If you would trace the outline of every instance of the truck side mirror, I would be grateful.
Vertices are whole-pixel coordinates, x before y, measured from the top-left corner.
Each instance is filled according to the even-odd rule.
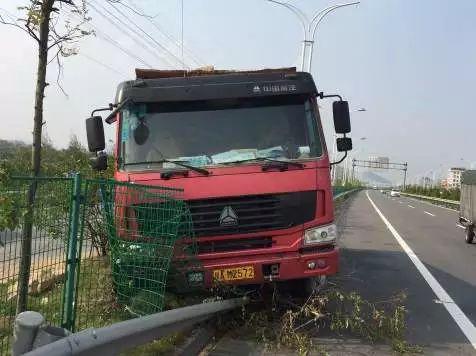
[[[333,115],[335,130],[336,133],[341,134],[346,134],[351,132],[351,126],[350,119],[349,106],[347,101],[341,101],[337,101],[333,102]]]
[[[344,152],[352,150],[352,139],[348,137],[344,137],[340,138],[337,138],[336,142],[337,144],[337,151],[340,152]]]
[[[90,152],[94,152],[103,151],[105,148],[105,142],[104,129],[102,120],[102,116],[94,116],[86,119],[86,128],[87,134],[88,148]]]
[[[92,168],[93,169],[97,171],[105,171],[107,168],[107,154],[103,152],[99,152],[97,156],[90,158],[90,164]]]

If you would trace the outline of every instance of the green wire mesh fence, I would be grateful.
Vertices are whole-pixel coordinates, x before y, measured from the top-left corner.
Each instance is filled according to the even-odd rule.
[[[112,273],[112,286],[118,303],[133,315],[144,315],[161,311],[164,306],[166,287],[174,251],[176,256],[193,256],[195,252],[191,219],[187,205],[182,199],[182,191],[174,189],[108,181],[97,181],[91,180],[86,183],[86,198],[87,204],[83,219],[83,243],[87,243],[97,236],[106,236],[109,244],[109,261]],[[98,209],[102,210],[103,231],[99,234],[91,233],[92,225],[91,218]],[[96,248],[96,252],[103,250],[104,243],[100,243],[100,247]],[[80,292],[78,306],[84,305]],[[190,259],[187,259],[187,266],[190,267]],[[77,320],[81,325],[81,315]],[[183,276],[183,268],[179,273]],[[93,245],[99,245],[96,240]],[[82,268],[84,274],[84,262]]]
[[[62,324],[63,288],[65,278],[66,256],[70,224],[70,206],[73,184],[73,179],[63,178],[33,179],[29,178],[14,178],[0,184],[0,355],[9,353],[10,340],[18,301],[25,300],[24,309],[40,311],[51,324],[60,325]],[[30,193],[34,193],[34,201],[31,206],[28,198]]]
[[[196,250],[190,213],[180,190],[118,182],[110,180],[83,180],[77,175],[71,178],[14,178],[0,184],[0,354],[7,354],[11,343],[12,327],[21,293],[26,302],[25,309],[39,311],[44,315],[48,323],[74,330],[103,326],[129,318],[161,311],[164,307],[166,288],[168,283],[180,288],[180,283],[188,286],[187,271],[197,267]],[[34,190],[34,204],[28,204],[32,186]],[[25,241],[31,241],[31,248],[25,250]],[[21,271],[22,264],[28,268],[27,274]]]

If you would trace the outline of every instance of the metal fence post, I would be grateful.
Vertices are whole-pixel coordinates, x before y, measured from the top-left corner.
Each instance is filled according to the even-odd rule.
[[[15,320],[14,331],[14,338],[12,348],[12,356],[18,356],[28,352],[32,350],[34,340],[37,334],[38,330],[45,320],[43,316],[40,313],[32,311],[26,311],[17,315]]]
[[[77,251],[77,246],[80,216],[81,194],[81,175],[77,172],[74,176],[73,186],[73,190],[71,198],[71,214],[68,244],[65,279],[66,278],[63,303],[62,327],[71,330],[74,324],[74,307],[76,284],[76,269],[78,260]]]

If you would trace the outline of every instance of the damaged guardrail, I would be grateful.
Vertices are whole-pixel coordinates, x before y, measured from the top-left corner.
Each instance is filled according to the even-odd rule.
[[[15,322],[13,352],[13,356],[22,355],[35,356],[46,355],[50,356],[77,355],[115,355],[125,350],[145,344],[154,340],[185,329],[195,324],[211,318],[219,313],[228,311],[243,306],[249,301],[245,297],[199,304],[166,311],[116,323],[107,327],[87,329],[73,334],[60,330],[44,325],[44,318],[37,312],[25,312],[18,315]]]

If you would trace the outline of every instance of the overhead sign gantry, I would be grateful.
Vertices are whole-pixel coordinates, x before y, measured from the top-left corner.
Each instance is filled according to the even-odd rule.
[[[396,170],[403,171],[404,173],[403,190],[406,186],[406,179],[407,175],[408,163],[407,162],[403,163],[387,162],[368,160],[364,160],[352,159],[352,177],[354,177],[355,167],[359,167],[377,169],[392,170]]]

